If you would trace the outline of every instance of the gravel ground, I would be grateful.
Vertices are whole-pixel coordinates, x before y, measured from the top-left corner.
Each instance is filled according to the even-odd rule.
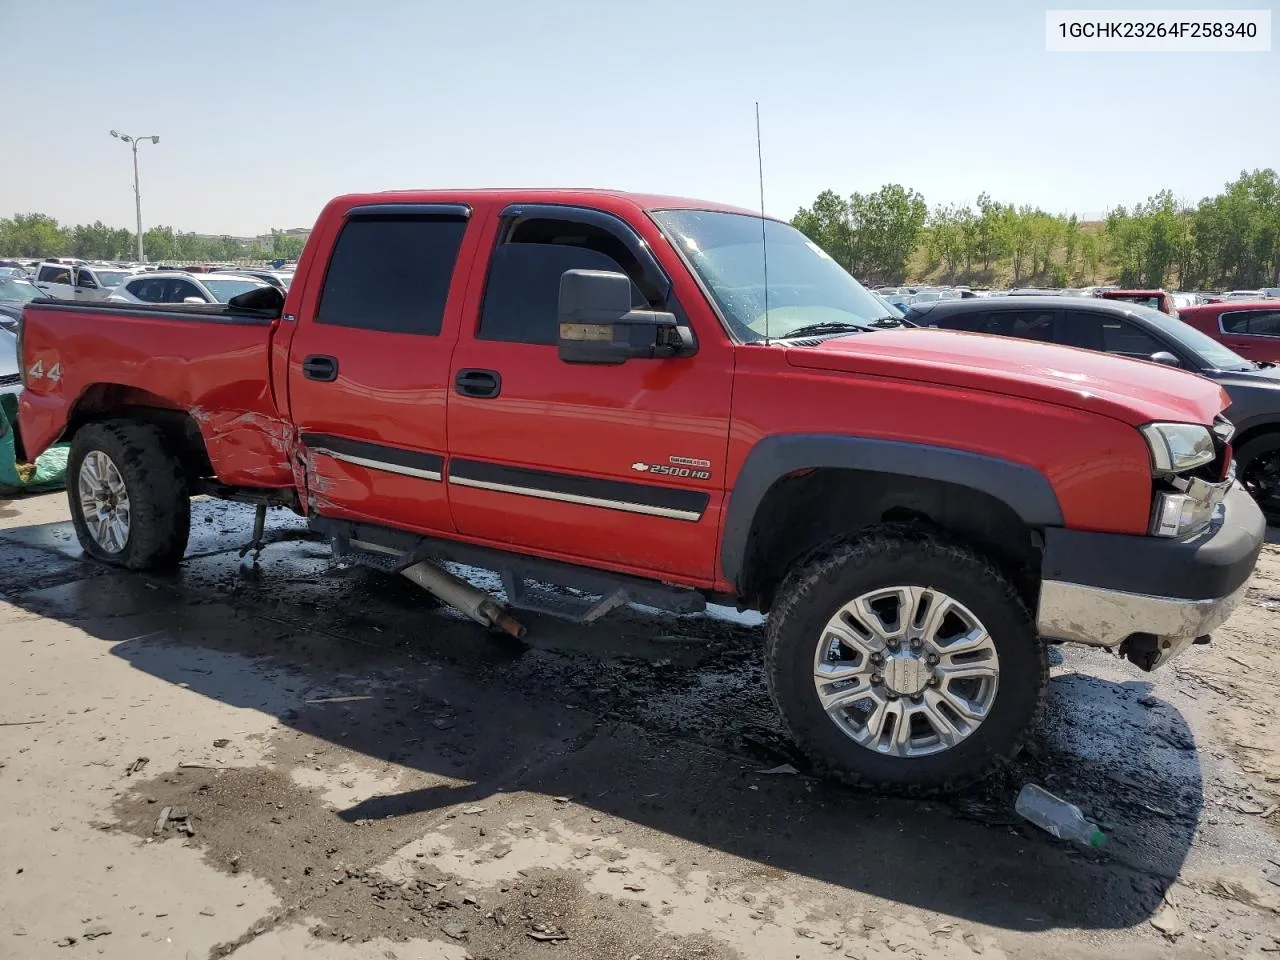
[[[334,563],[325,545],[297,540],[269,546],[256,576],[242,576],[236,555],[252,516],[238,505],[196,502],[191,556],[173,578],[104,571],[80,559],[61,494],[0,503],[0,957],[264,958],[648,960],[652,958],[1233,957],[1280,954],[1280,742],[1274,732],[1280,674],[1280,548],[1267,547],[1246,605],[1208,647],[1194,647],[1170,669],[1148,675],[1101,652],[1061,649],[1044,719],[1024,756],[1001,777],[947,801],[912,802],[842,789],[811,778],[778,727],[761,678],[759,618],[722,610],[676,619],[628,609],[588,629],[530,616],[528,645],[493,640],[449,610],[432,609],[409,583]],[[1011,807],[1018,787],[1030,780],[1074,801],[1104,826],[1111,840],[1101,855],[1071,849],[1018,820]],[[299,530],[296,518],[274,512],[273,530]]]

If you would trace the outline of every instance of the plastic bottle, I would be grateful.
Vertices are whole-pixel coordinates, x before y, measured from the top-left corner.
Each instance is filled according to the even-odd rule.
[[[1062,800],[1035,784],[1028,784],[1020,791],[1014,808],[1020,815],[1059,839],[1072,841],[1081,845],[1096,848],[1102,847],[1106,839],[1105,834],[1093,823],[1086,819],[1079,807]]]

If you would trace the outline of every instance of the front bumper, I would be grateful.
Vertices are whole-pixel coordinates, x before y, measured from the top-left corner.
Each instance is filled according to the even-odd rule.
[[[1227,620],[1243,598],[1265,536],[1266,522],[1258,506],[1238,483],[1224,497],[1222,514],[1203,534],[1181,541],[1153,537],[1093,533],[1055,528],[1046,531],[1037,627],[1044,638],[1119,648],[1147,670],[1161,666]]]

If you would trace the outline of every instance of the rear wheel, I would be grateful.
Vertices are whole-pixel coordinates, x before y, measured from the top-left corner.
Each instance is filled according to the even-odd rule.
[[[990,774],[1015,754],[1036,719],[1047,683],[1047,657],[1020,596],[995,566],[972,550],[916,528],[886,527],[831,547],[794,572],[783,585],[769,620],[765,667],[771,692],[792,734],[820,772],[847,783],[916,794],[954,790]]]
[[[83,426],[73,437],[68,460],[67,487],[71,515],[79,542],[87,555],[102,562],[134,570],[170,569],[182,559],[187,545],[190,522],[190,502],[186,479],[178,460],[166,451],[163,436],[155,426],[124,421],[110,421]]]

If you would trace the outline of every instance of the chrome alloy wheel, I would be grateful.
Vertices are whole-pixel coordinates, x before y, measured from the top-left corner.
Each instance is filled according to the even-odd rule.
[[[92,450],[84,456],[79,471],[77,489],[86,527],[94,542],[107,554],[118,554],[124,550],[130,531],[130,502],[122,475],[110,457],[100,450]]]
[[[821,705],[833,723],[858,744],[877,753],[904,758],[924,756],[949,750],[971,735],[988,715],[996,697],[999,677],[999,655],[985,627],[970,610],[946,594],[930,587],[894,586],[867,592],[841,607],[824,627],[814,659],[814,685]]]

